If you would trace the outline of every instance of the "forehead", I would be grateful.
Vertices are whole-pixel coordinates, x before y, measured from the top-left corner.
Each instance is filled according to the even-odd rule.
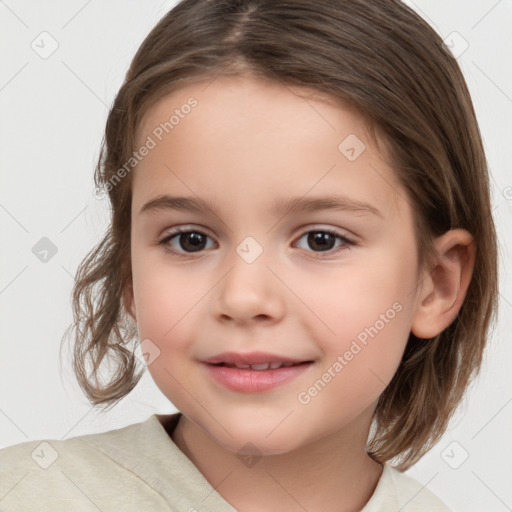
[[[261,196],[264,191],[261,186],[266,185],[267,195],[274,205],[278,195],[270,197],[270,192],[290,191],[290,195],[302,195],[308,192],[330,192],[334,186],[343,187],[364,199],[387,205],[396,204],[400,186],[392,170],[370,136],[367,121],[356,109],[338,99],[314,89],[243,77],[219,77],[213,80],[191,83],[163,96],[144,115],[137,133],[137,148],[151,138],[155,146],[136,167],[133,198],[155,194],[159,186],[180,187],[185,192],[202,191],[215,201],[216,191],[222,191],[228,183],[230,190],[236,190],[239,199],[249,200],[252,192]]]
[[[184,106],[192,97],[201,103],[203,112],[205,108],[212,109],[215,104],[222,106],[225,117],[238,108],[240,113],[250,115],[257,111],[270,118],[271,111],[259,109],[264,106],[271,107],[274,112],[278,102],[281,115],[288,115],[290,122],[298,115],[304,119],[309,114],[313,123],[321,119],[326,126],[336,129],[333,125],[334,119],[329,119],[329,110],[342,109],[345,115],[350,114],[353,128],[365,133],[371,124],[364,115],[348,102],[324,91],[302,85],[280,83],[275,81],[255,77],[251,75],[239,75],[189,79],[161,90],[146,110],[137,128],[137,139],[139,143],[143,135],[148,133],[164,120],[168,120],[172,113]],[[211,121],[218,123],[219,119]]]

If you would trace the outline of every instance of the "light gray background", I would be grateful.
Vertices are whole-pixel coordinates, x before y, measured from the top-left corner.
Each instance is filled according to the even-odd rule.
[[[99,241],[108,223],[108,201],[93,196],[93,170],[97,159],[107,113],[136,49],[156,22],[174,5],[174,1],[18,1],[0,1],[0,109],[1,178],[0,201],[1,250],[0,255],[0,447],[38,439],[61,439],[89,433],[106,431],[144,420],[153,413],[168,413],[176,410],[160,392],[147,372],[138,387],[106,415],[93,411],[77,385],[69,365],[59,369],[59,346],[62,335],[71,320],[70,295],[76,268],[90,248]],[[501,274],[500,319],[490,341],[481,375],[474,383],[445,436],[409,473],[423,483],[455,511],[501,512],[512,509],[512,385],[510,332],[512,313],[510,262],[512,211],[512,174],[509,169],[512,140],[512,1],[417,0],[407,2],[453,46],[470,89],[482,132],[492,175],[493,206],[500,237]],[[42,237],[50,238],[58,252],[44,264],[31,250]],[[44,55],[54,43],[59,45],[52,55]]]

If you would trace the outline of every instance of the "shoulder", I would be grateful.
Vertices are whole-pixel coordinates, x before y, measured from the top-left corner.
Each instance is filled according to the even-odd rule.
[[[144,425],[153,421],[153,417],[149,417],[145,422],[133,424],[122,428],[101,433],[91,434],[74,437],[64,440],[50,439],[30,441],[0,449],[0,473],[19,471],[46,470],[56,464],[62,468],[71,466],[77,461],[76,457],[80,457],[81,462],[93,461],[99,457],[103,459],[103,448],[107,449],[122,445],[127,442],[133,441],[143,429]]]
[[[451,512],[449,508],[434,494],[429,490],[425,484],[422,484],[408,474],[399,471],[389,466],[391,477],[396,487],[399,498],[399,506],[404,507],[409,512],[418,512],[426,510],[430,511]]]
[[[1,511],[18,510],[55,510],[55,505],[66,506],[78,511],[98,510],[99,503],[109,504],[114,498],[121,505],[123,493],[129,493],[130,487],[140,487],[146,485],[131,471],[130,464],[150,441],[151,434],[156,428],[157,416],[153,415],[144,422],[130,425],[126,427],[102,433],[92,434],[61,440],[42,440],[26,442],[0,449],[0,507]],[[161,497],[155,496],[145,503],[155,506],[154,510],[161,510]],[[124,465],[123,453],[131,453]],[[132,510],[132,506],[127,506],[126,510]]]
[[[372,497],[361,512],[380,512],[381,510],[407,512],[452,512],[440,499],[427,488],[427,485],[422,484],[408,474],[401,472],[385,463],[383,472]]]

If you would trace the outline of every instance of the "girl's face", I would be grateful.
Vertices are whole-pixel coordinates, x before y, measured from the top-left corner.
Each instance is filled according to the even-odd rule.
[[[151,375],[160,389],[179,410],[218,444],[236,453],[250,442],[263,454],[287,452],[336,433],[368,429],[376,401],[396,372],[408,339],[417,301],[418,270],[412,210],[390,167],[371,143],[360,115],[314,92],[252,79],[222,77],[208,84],[192,84],[163,98],[146,114],[138,133],[137,167],[133,177],[132,230],[133,311]],[[302,363],[288,368],[238,369],[209,363],[287,362]]]

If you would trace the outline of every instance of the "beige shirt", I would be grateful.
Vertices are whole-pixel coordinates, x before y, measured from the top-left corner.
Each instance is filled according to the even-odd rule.
[[[0,450],[0,511],[5,512],[42,512],[71,511],[76,512],[141,511],[164,512],[232,512],[236,511],[209,483],[189,459],[177,446],[169,435],[179,419],[180,413],[166,415],[152,415],[146,421],[103,433],[80,436],[61,441],[29,441]],[[451,512],[444,504],[417,481],[386,464],[373,495],[361,512]]]

